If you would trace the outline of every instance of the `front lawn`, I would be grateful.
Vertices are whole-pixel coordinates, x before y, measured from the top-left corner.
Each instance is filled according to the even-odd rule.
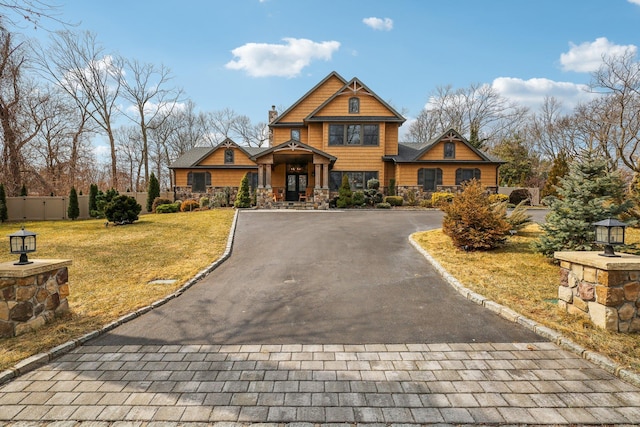
[[[558,267],[549,260],[531,249],[531,242],[539,238],[541,231],[537,225],[530,225],[517,235],[509,239],[509,243],[503,247],[493,251],[483,252],[466,252],[458,250],[452,245],[451,240],[439,229],[414,234],[415,240],[452,275],[466,287],[539,323],[556,330],[583,347],[603,354],[621,365],[640,372],[640,334],[621,334],[609,332],[596,328],[586,318],[565,314],[557,306],[557,295],[560,276]],[[627,229],[627,243],[640,242],[640,231],[633,229]]]
[[[168,214],[153,214],[141,216],[139,221],[129,225],[105,227],[105,220],[28,222],[24,224],[26,229],[37,233],[37,251],[28,257],[36,259],[54,258],[71,259],[73,263],[69,268],[70,295],[68,299],[71,311],[70,315],[35,332],[12,338],[0,339],[0,370],[4,370],[23,359],[83,335],[170,294],[221,256],[224,252],[234,214],[232,209],[217,209],[208,211]],[[6,236],[18,230],[21,224],[15,223],[0,224],[0,236]],[[17,256],[9,254],[9,240],[7,236],[5,249],[0,254],[0,262],[17,260]],[[155,279],[176,279],[176,284],[148,284]]]

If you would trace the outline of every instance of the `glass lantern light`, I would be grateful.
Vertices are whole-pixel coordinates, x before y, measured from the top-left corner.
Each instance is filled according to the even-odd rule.
[[[30,264],[33,262],[28,260],[27,254],[36,251],[36,233],[24,229],[24,225],[20,231],[13,233],[9,235],[10,241],[10,250],[12,254],[20,254],[20,258],[18,262],[13,265],[23,265]]]
[[[613,245],[620,245],[624,244],[626,223],[610,218],[609,218],[604,220],[594,223],[595,229],[595,243],[604,245],[604,253],[599,254],[600,256],[611,257],[620,257],[620,255],[616,255],[613,249]]]

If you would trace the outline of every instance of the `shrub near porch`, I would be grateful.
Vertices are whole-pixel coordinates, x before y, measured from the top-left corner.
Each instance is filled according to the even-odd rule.
[[[0,339],[0,370],[6,369],[24,358],[47,350],[98,328],[122,316],[154,302],[173,292],[200,271],[219,258],[225,249],[234,211],[230,209],[218,209],[198,212],[144,215],[132,225],[104,227],[104,220],[34,222],[25,224],[25,228],[37,234],[37,250],[30,258],[54,258],[71,259],[74,263],[69,268],[70,294],[68,298],[71,314],[62,322],[56,322],[34,332],[8,339]],[[20,228],[17,223],[1,223],[0,235],[5,236]],[[7,238],[5,250],[0,252],[0,261],[9,261],[15,258],[9,251]],[[176,279],[175,285],[152,285],[148,283],[156,279]]]

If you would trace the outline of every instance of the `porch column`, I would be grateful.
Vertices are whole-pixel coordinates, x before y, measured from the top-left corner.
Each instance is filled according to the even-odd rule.
[[[321,183],[321,164],[314,164],[315,170],[315,187],[313,188],[317,189],[321,188],[320,181]]]
[[[328,189],[329,187],[329,164],[324,164],[323,167],[323,187],[324,189]]]
[[[266,188],[272,188],[271,184],[272,166],[271,164],[268,164],[266,168]]]
[[[264,166],[263,164],[259,164],[258,167],[258,188],[264,188],[264,180],[263,176],[264,172]]]

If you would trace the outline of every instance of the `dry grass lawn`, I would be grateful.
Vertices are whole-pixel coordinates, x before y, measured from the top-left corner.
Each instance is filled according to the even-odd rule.
[[[69,315],[35,332],[8,339],[0,339],[0,370],[6,369],[23,359],[83,335],[140,308],[148,305],[170,294],[221,256],[225,248],[234,214],[230,208],[197,212],[143,215],[132,225],[105,227],[103,220],[30,222],[24,224],[26,229],[37,233],[37,251],[30,258],[56,258],[71,259],[73,264],[69,269],[70,294],[68,298],[71,311]],[[0,224],[0,236],[6,236],[18,230],[20,223]],[[7,237],[4,251],[0,251],[0,262],[18,259],[9,253]],[[148,283],[156,279],[176,279],[174,285],[152,285]]]
[[[497,250],[486,252],[464,252],[453,247],[450,239],[440,230],[433,230],[414,234],[416,241],[438,261],[443,267],[466,287],[539,323],[556,330],[584,347],[605,355],[623,366],[640,372],[640,335],[611,333],[597,328],[584,318],[567,314],[558,309],[556,301],[559,282],[559,267],[543,256],[534,252],[529,245],[541,235],[541,229],[536,225],[530,225],[517,235],[511,238],[508,244]],[[640,242],[640,230],[627,229],[627,243]]]

